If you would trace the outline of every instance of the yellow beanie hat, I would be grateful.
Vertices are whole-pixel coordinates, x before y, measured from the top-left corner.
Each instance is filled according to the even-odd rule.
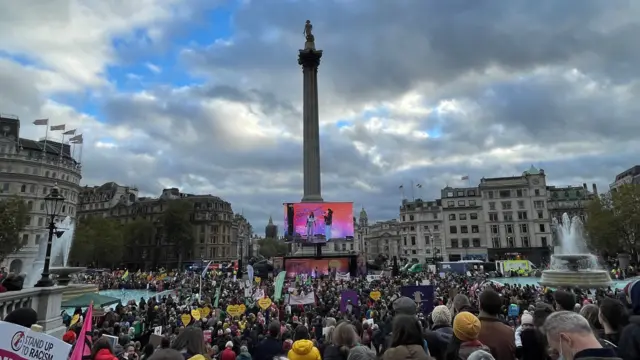
[[[481,327],[481,322],[476,316],[469,312],[461,312],[455,316],[453,324],[453,328],[454,334],[459,340],[464,342],[469,341],[477,340],[480,333]]]

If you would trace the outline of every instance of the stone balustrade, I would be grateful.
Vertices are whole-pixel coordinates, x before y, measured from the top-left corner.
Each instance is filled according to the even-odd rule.
[[[55,286],[46,288],[32,288],[15,291],[0,293],[0,319],[4,319],[7,314],[16,309],[29,307],[35,310],[38,315],[38,324],[43,327],[43,332],[59,338],[63,335],[65,328],[62,322],[61,312],[62,294],[67,287]]]

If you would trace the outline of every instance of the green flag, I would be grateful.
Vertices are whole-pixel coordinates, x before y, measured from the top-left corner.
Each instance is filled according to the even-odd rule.
[[[213,306],[214,308],[218,308],[219,300],[221,293],[222,282],[221,280],[220,286],[217,288],[215,296],[215,300]]]
[[[286,271],[281,271],[277,276],[275,282],[275,290],[273,296],[274,301],[278,302],[281,298],[284,285],[284,283],[286,275]]]

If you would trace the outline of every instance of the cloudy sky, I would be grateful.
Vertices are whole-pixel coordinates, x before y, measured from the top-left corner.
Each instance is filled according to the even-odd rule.
[[[270,214],[280,222],[283,202],[297,201],[302,197],[301,110],[302,73],[297,63],[297,50],[304,45],[303,29],[306,18],[313,21],[317,47],[324,50],[319,77],[323,196],[326,201],[354,201],[357,210],[364,205],[372,220],[397,218],[400,195],[398,186],[404,183],[407,197],[411,182],[424,185],[413,195],[433,199],[445,185],[465,185],[460,176],[468,175],[475,184],[483,177],[516,175],[533,165],[546,169],[549,184],[564,185],[596,182],[603,189],[617,173],[638,162],[640,126],[640,2],[631,0],[509,0],[376,0],[70,0],[26,1],[0,0],[0,112],[16,114],[23,120],[22,137],[42,137],[45,130],[30,124],[33,119],[43,118],[81,130],[86,141],[83,150],[84,184],[94,185],[109,181],[138,186],[144,194],[158,195],[163,187],[178,187],[184,192],[216,194],[231,202],[236,213],[243,211],[260,233]]]

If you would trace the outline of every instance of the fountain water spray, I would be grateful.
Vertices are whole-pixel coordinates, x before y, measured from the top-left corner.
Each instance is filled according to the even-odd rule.
[[[65,267],[67,266],[75,229],[75,221],[68,216],[64,220],[56,225],[59,231],[64,231],[62,236],[58,238],[54,234],[51,253],[51,268],[56,267]],[[31,270],[27,274],[24,284],[25,287],[33,287],[40,278],[44,267],[44,262],[46,255],[46,250],[48,238],[48,228],[44,233],[39,243],[38,254],[33,263]]]

